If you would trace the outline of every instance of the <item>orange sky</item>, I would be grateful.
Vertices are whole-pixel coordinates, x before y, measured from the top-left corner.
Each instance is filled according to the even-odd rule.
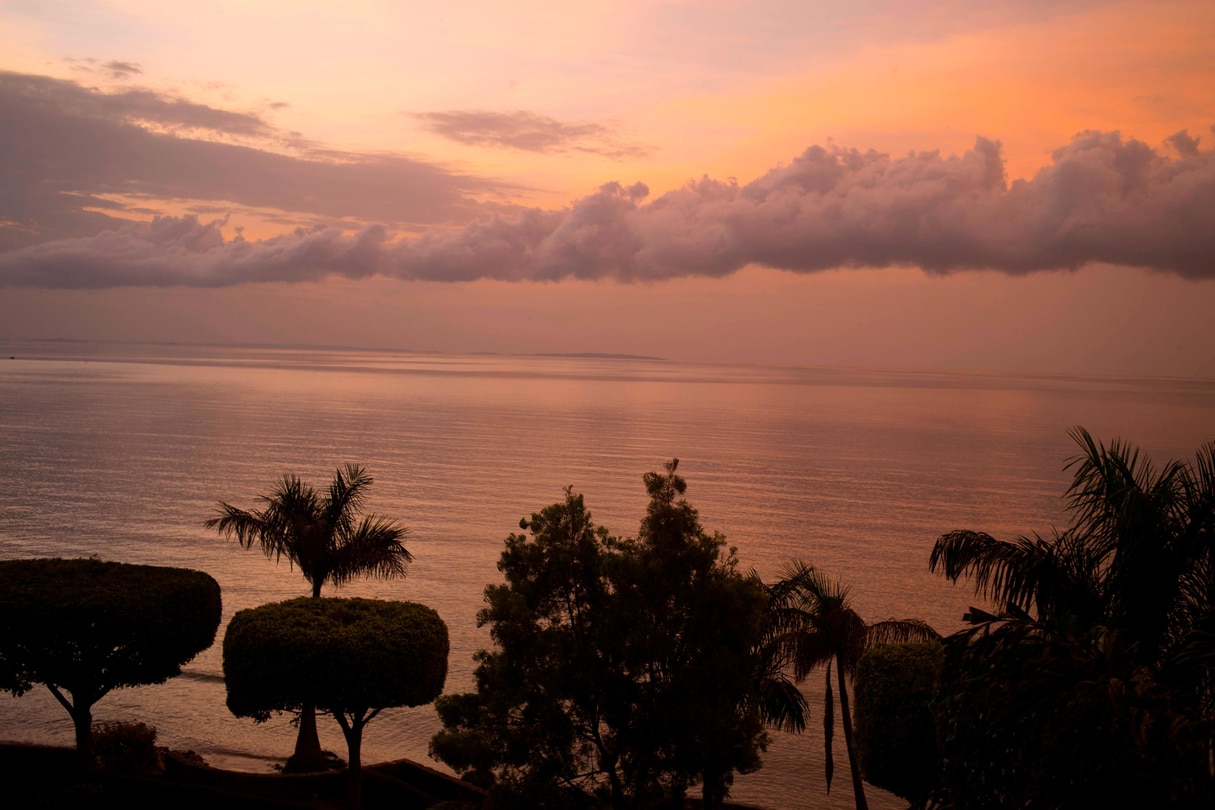
[[[0,70],[7,71],[0,120],[16,179],[0,200],[0,338],[55,337],[312,343],[465,351],[627,352],[696,360],[1194,376],[1215,376],[1215,263],[1205,231],[1214,231],[1215,7],[1208,2],[942,3],[669,2],[358,4],[212,2],[189,5],[115,0],[88,4],[0,4]],[[980,176],[995,153],[1010,185],[994,187]],[[158,215],[179,218],[155,231],[123,229]],[[852,150],[890,155],[860,169]],[[1084,130],[1107,133],[1082,148],[1071,141]],[[685,182],[707,177],[724,185],[684,190]],[[821,171],[846,178],[825,192]],[[978,136],[1002,144],[998,154],[975,142]],[[1122,190],[1100,185],[1116,169]],[[936,150],[936,161],[904,157]],[[1193,141],[1164,141],[1184,129]]]

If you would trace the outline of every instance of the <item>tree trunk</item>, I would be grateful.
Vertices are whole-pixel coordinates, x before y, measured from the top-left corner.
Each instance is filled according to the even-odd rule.
[[[78,764],[83,770],[93,770],[96,766],[93,742],[91,707],[96,701],[89,702],[69,691],[73,700],[69,700],[57,686],[47,683],[47,688],[59,703],[66,709],[73,721]]]
[[[301,708],[296,745],[294,752],[285,765],[284,773],[307,773],[328,770],[330,763],[320,745],[317,730],[315,707],[310,704]]]
[[[725,796],[725,780],[718,774],[705,773],[702,785],[702,807],[706,810],[716,810],[722,806]]]
[[[301,707],[295,750],[284,766],[284,773],[310,773],[328,770],[330,763],[320,745],[317,730],[315,706],[308,704]],[[312,580],[312,598],[319,598],[323,579]]]
[[[338,720],[347,744],[348,754],[347,777],[347,799],[349,810],[360,810],[361,804],[362,774],[361,769],[361,739],[365,721],[358,716],[354,717],[348,722],[343,713],[334,710],[334,716]]]
[[[856,810],[869,810],[854,750],[851,718],[846,685],[846,681],[842,657],[836,656],[839,685],[840,705],[844,730],[845,741],[851,773]]]
[[[86,770],[93,770],[96,766],[93,742],[91,706],[77,706],[72,709],[71,714],[74,723],[77,754],[81,767]]]
[[[352,738],[348,740],[348,799],[351,810],[359,810],[361,803],[362,776],[361,769],[361,730],[353,733]]]
[[[626,805],[626,793],[617,768],[617,756],[613,753],[604,760],[603,768],[607,772],[610,787],[611,799],[611,807],[616,808],[624,808]]]

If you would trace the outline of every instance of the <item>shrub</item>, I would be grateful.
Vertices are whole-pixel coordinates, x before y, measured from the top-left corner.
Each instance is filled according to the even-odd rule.
[[[934,718],[931,706],[938,689],[944,658],[944,648],[940,642],[877,645],[860,659],[855,679],[855,716],[858,756],[863,774],[868,782],[916,803],[924,802],[937,783],[937,744]]]
[[[95,724],[93,728],[94,750],[103,767],[111,770],[128,771],[156,768],[160,766],[159,753],[155,745],[157,734],[156,728],[140,722],[112,722]]]

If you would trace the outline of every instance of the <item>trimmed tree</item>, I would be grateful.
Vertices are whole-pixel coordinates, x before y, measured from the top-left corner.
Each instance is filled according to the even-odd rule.
[[[937,742],[932,704],[937,695],[945,653],[942,643],[930,642],[877,645],[859,660],[854,682],[856,750],[861,770],[869,783],[907,799],[915,806],[923,806],[937,784]]]
[[[105,562],[93,559],[37,559],[0,561],[0,688],[19,696],[41,682],[72,717],[80,761],[86,767],[93,765],[92,707],[113,689],[163,682],[181,673],[181,667],[213,643],[221,614],[221,588],[211,576],[195,570]]]
[[[360,466],[349,464],[337,469],[327,491],[322,493],[292,474],[283,476],[270,495],[259,496],[265,507],[248,511],[220,502],[217,515],[203,524],[225,537],[234,538],[243,548],[259,547],[266,556],[278,562],[285,557],[293,568],[297,567],[310,585],[312,596],[318,598],[325,583],[338,587],[359,577],[404,578],[413,556],[402,543],[409,531],[396,521],[374,514],[361,515],[373,478]],[[287,763],[286,770],[300,772],[323,770],[328,766],[317,735],[314,706],[302,706],[295,750]]]
[[[238,612],[230,622],[224,639],[223,660],[228,706],[234,715],[264,722],[272,712],[296,711],[308,704],[333,715],[341,728],[348,747],[349,797],[352,808],[361,802],[361,741],[364,727],[385,708],[430,704],[442,691],[446,676],[449,645],[446,625],[433,609],[416,603],[349,598],[298,598]]]

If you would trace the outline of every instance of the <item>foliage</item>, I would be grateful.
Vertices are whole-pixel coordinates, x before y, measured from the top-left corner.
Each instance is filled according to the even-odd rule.
[[[239,611],[230,622],[224,641],[224,671],[229,708],[235,715],[265,721],[271,712],[292,710],[309,701],[329,712],[355,708],[377,709],[428,704],[442,689],[447,669],[448,636],[446,626],[433,609],[416,603],[350,598],[327,598],[316,600],[303,597]]]
[[[866,781],[918,804],[926,800],[937,783],[937,748],[935,723],[931,705],[937,694],[944,657],[944,648],[939,641],[876,645],[859,660],[854,683],[857,756]]]
[[[1078,427],[1071,433],[1081,452],[1068,462],[1074,478],[1067,495],[1072,521],[1064,532],[1002,542],[980,532],[958,531],[939,538],[929,564],[951,579],[971,576],[977,592],[1002,606],[997,614],[974,608],[966,616],[974,626],[948,640],[939,711],[944,800],[958,807],[1056,806],[1080,802],[1208,807],[1215,803],[1215,632],[1215,443],[1202,446],[1193,465],[1174,461],[1158,470],[1132,446],[1116,440],[1107,448]]]
[[[0,688],[21,696],[36,683],[44,684],[71,715],[75,726],[77,746],[84,764],[92,764],[92,706],[113,689],[162,682],[181,673],[180,667],[213,643],[222,610],[219,584],[205,573],[184,569],[125,564],[88,559],[35,559],[0,561]]]
[[[312,587],[312,596],[318,597],[325,582],[339,586],[357,577],[367,575],[388,578],[405,576],[413,555],[401,543],[408,531],[394,521],[372,514],[358,518],[373,480],[364,468],[348,464],[336,471],[328,491],[324,496],[294,475],[284,475],[271,494],[258,497],[267,505],[262,510],[244,511],[221,501],[217,516],[204,522],[206,527],[216,529],[222,536],[235,538],[246,549],[258,544],[267,557],[279,561],[285,556],[293,567],[298,567]]]
[[[724,551],[724,538],[703,532],[695,509],[682,498],[687,486],[672,461],[663,473],[648,473],[644,479],[651,500],[637,539],[619,539],[594,524],[581,496],[567,489],[565,498],[520,523],[529,533],[508,536],[499,564],[506,584],[489,586],[479,624],[489,625],[497,649],[477,653],[476,692],[442,697],[436,704],[445,727],[432,741],[432,754],[457,769],[496,775],[498,803],[569,807],[606,803],[614,807],[649,807],[679,799],[693,783],[702,782],[707,805],[714,806],[725,796],[734,772],[755,769],[765,740],[756,687],[761,662],[756,650],[764,630],[765,592],[756,580],[739,575],[733,550]]]
[[[326,581],[337,587],[360,576],[405,577],[412,555],[401,542],[408,531],[396,522],[373,514],[359,518],[373,479],[362,467],[348,464],[336,470],[328,491],[323,495],[294,475],[284,475],[270,495],[259,496],[266,506],[260,510],[246,511],[221,502],[216,516],[204,523],[222,536],[235,538],[244,549],[258,545],[267,557],[279,561],[285,556],[292,567],[298,567],[311,586],[312,596],[318,598]],[[306,703],[301,709],[296,748],[286,767],[290,771],[324,770],[329,766],[317,736],[314,707]]]
[[[819,570],[800,561],[795,561],[785,568],[779,581],[769,587],[771,615],[779,633],[779,642],[786,650],[797,680],[802,681],[817,668],[824,667],[826,684],[824,717],[825,775],[828,792],[833,778],[834,693],[838,692],[855,804],[859,810],[867,807],[856,754],[846,680],[855,674],[858,663],[866,652],[877,644],[938,639],[938,634],[924,622],[915,619],[893,620],[866,623],[852,606],[848,588]],[[832,687],[832,664],[836,667],[837,688]]]
[[[361,744],[363,728],[385,708],[424,705],[440,695],[446,678],[449,643],[446,625],[433,609],[416,603],[360,599],[300,598],[239,611],[230,622],[224,641],[223,661],[228,707],[235,715],[265,721],[272,712],[293,711],[309,704],[332,714],[342,729],[348,747],[352,803],[357,807],[361,773]]]
[[[106,769],[126,771],[156,768],[159,764],[159,753],[155,745],[157,734],[156,729],[141,722],[113,722],[94,725],[93,732],[95,751],[99,760]]]

